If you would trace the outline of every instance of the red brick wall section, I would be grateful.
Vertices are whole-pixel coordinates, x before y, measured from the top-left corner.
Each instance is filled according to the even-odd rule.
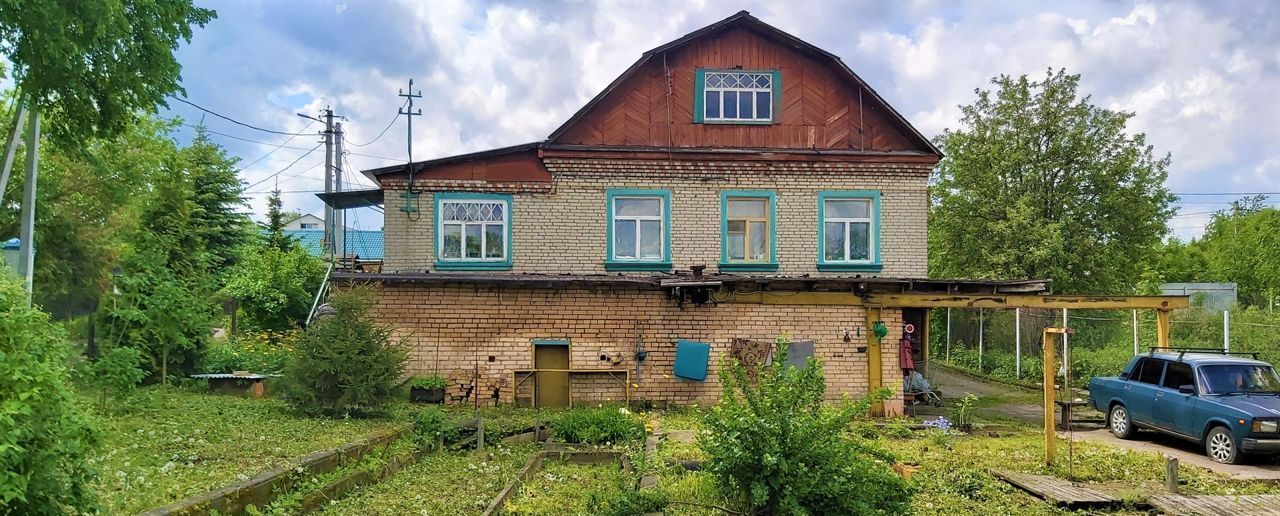
[[[829,400],[861,396],[867,392],[867,354],[855,350],[866,343],[867,328],[849,344],[842,341],[843,330],[866,326],[864,310],[858,306],[776,305],[729,303],[679,307],[661,291],[618,288],[522,289],[466,284],[425,285],[417,284],[388,284],[377,288],[376,318],[395,327],[395,335],[411,345],[410,372],[439,373],[456,383],[449,392],[453,402],[474,401],[463,397],[473,373],[479,376],[480,403],[492,403],[492,391],[498,389],[502,404],[515,401],[512,371],[533,368],[532,339],[570,338],[572,369],[627,369],[633,373],[633,399],[675,404],[712,404],[719,398],[718,361],[725,356],[733,338],[772,339],[783,333],[795,340],[816,340],[816,355],[824,361]],[[713,345],[707,381],[696,383],[671,376],[677,339],[701,341]],[[572,387],[575,400],[612,401],[624,399],[623,387],[607,375],[574,376]],[[894,335],[901,334],[901,311],[885,308],[882,315],[891,332],[882,347],[884,384],[901,386]],[[634,354],[637,337],[642,336],[648,356],[636,378]],[[886,407],[891,413],[901,411],[901,399],[892,400]],[[521,385],[520,397],[530,396],[528,384]]]

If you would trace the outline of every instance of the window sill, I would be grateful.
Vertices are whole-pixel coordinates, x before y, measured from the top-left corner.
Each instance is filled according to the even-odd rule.
[[[670,261],[657,262],[631,261],[615,261],[609,260],[604,263],[606,271],[668,271],[673,267]]]
[[[823,263],[821,262],[817,264],[818,270],[824,272],[870,272],[877,273],[882,271],[883,265],[879,263],[835,263],[831,262]]]
[[[705,125],[773,125],[776,121],[770,120],[705,120],[698,122]]]
[[[721,272],[776,272],[780,266],[775,262],[721,262],[717,265]]]
[[[510,270],[513,265],[509,262],[487,262],[479,261],[475,262],[455,261],[437,261],[434,265],[434,269],[442,271],[493,271]]]

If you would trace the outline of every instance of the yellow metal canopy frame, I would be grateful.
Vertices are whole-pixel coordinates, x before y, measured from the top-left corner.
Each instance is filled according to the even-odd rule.
[[[1177,309],[1184,309],[1190,306],[1189,296],[1106,296],[1084,295],[912,293],[775,291],[759,291],[747,293],[733,293],[723,302],[780,305],[866,306],[866,327],[870,328],[879,319],[882,308],[980,308],[1003,309],[1028,308],[1053,309],[1095,309],[1156,310],[1157,319],[1157,347],[1163,349],[1169,348],[1170,311]],[[1045,333],[1046,409],[1046,443],[1048,460],[1052,460],[1053,419],[1052,406],[1053,369],[1050,365],[1052,360],[1051,335],[1070,331],[1062,328],[1048,328]],[[883,365],[881,339],[868,330],[868,387],[871,392],[883,386]],[[878,404],[873,409],[874,414],[883,415],[883,407]]]

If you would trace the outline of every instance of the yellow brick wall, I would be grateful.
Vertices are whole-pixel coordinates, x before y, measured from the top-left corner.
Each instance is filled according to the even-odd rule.
[[[773,339],[783,333],[795,340],[816,340],[816,356],[824,361],[829,400],[865,394],[868,386],[867,354],[855,348],[866,345],[866,328],[851,343],[842,342],[843,330],[865,326],[865,313],[861,307],[738,304],[730,303],[679,307],[661,291],[624,288],[519,289],[466,284],[386,284],[376,288],[375,316],[411,347],[410,373],[437,373],[455,380],[479,376],[481,402],[488,402],[495,388],[502,403],[512,402],[517,394],[511,372],[533,367],[532,339],[565,338],[571,340],[570,365],[571,369],[619,369],[637,373],[634,353],[638,336],[649,353],[634,381],[634,399],[680,404],[710,404],[719,398],[718,364],[734,338]],[[671,376],[677,339],[707,342],[713,346],[707,382],[686,381]],[[574,398],[593,401],[620,400],[626,397],[622,387],[604,375],[573,379]],[[882,376],[886,385],[901,385],[896,346],[890,338],[883,346]],[[891,335],[901,335],[901,311],[886,308],[882,315]],[[901,409],[901,399],[894,399],[885,408],[897,414]],[[623,358],[620,364],[599,360],[601,355]],[[520,396],[529,396],[528,384],[524,384]]]
[[[675,269],[704,264],[714,269],[720,258],[720,192],[726,190],[772,190],[777,198],[776,228],[779,269],[779,275],[847,275],[851,273],[822,273],[817,270],[817,198],[820,191],[877,190],[881,193],[881,254],[883,269],[880,275],[894,277],[925,277],[927,272],[927,180],[931,166],[915,164],[821,163],[793,162],[701,162],[567,159],[546,159],[555,181],[550,187],[513,193],[513,272],[542,273],[603,273],[606,250],[606,191],[613,188],[671,190],[672,260]],[[388,210],[385,220],[385,272],[432,271],[434,227],[432,191],[501,191],[505,188],[475,183],[451,181],[419,184],[428,191],[421,196],[416,222],[399,210],[404,183],[385,185]]]

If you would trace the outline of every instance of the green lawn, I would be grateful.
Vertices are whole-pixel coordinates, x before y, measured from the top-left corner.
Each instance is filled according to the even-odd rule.
[[[233,396],[197,393],[173,388],[140,389],[130,402],[116,404],[111,415],[102,417],[103,441],[92,460],[101,470],[97,486],[108,514],[132,514],[169,503],[243,479],[249,478],[267,469],[290,464],[292,459],[317,450],[333,448],[394,426],[390,419],[314,419],[292,413],[277,399],[252,399]],[[83,392],[87,404],[96,401],[92,392]]]

